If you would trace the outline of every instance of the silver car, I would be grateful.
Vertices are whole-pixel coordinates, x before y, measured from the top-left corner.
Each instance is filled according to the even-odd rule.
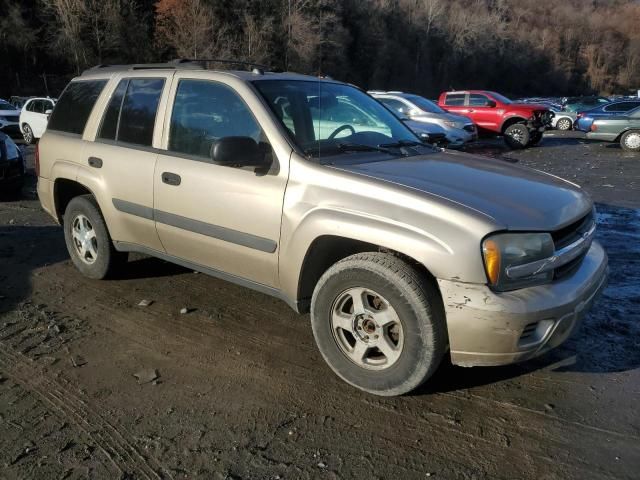
[[[477,127],[469,118],[448,113],[433,102],[423,97],[407,93],[392,91],[387,92],[379,91],[370,91],[368,93],[385,105],[397,116],[415,122],[432,125],[437,125],[445,131],[448,148],[460,148],[469,142],[476,140],[478,136]],[[408,126],[413,129],[410,123]]]

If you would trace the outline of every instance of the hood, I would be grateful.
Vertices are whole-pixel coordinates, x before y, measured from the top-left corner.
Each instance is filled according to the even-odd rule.
[[[526,103],[512,103],[508,105],[509,110],[510,109],[523,109],[538,110],[551,111],[551,109],[547,106],[542,104]]]
[[[461,115],[457,115],[448,113],[423,113],[421,114],[412,116],[411,119],[417,122],[428,123],[447,121],[458,122],[464,125],[473,123],[469,118]]]
[[[15,116],[19,116],[21,112],[18,110],[0,110],[0,117]]]
[[[535,170],[506,163],[503,161],[446,151],[414,157],[399,158],[373,162],[333,166],[342,170],[364,175],[420,191],[431,196],[442,197],[492,217],[496,223],[507,229],[529,231],[552,231],[567,225],[588,213],[592,207],[592,201],[579,187],[557,177]]]
[[[403,123],[413,131],[416,133],[439,134],[444,134],[445,130],[440,126],[436,123],[426,122],[422,122],[415,120],[403,120]]]

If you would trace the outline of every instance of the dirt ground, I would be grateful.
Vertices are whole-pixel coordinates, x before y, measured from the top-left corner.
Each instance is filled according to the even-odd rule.
[[[611,259],[610,285],[576,334],[565,345],[536,360],[510,367],[465,369],[444,365],[430,382],[414,394],[399,398],[379,398],[358,391],[339,380],[324,363],[314,344],[308,316],[298,316],[279,300],[154,259],[132,255],[127,271],[115,281],[93,281],[82,278],[69,262],[61,230],[41,210],[35,194],[35,178],[31,178],[20,200],[0,202],[0,478],[41,479],[155,479],[159,478],[250,479],[370,478],[399,479],[640,479],[640,209],[640,158],[611,145],[585,142],[578,134],[549,133],[539,148],[508,153],[499,141],[484,141],[472,151],[545,170],[581,184],[598,202],[599,237]]]

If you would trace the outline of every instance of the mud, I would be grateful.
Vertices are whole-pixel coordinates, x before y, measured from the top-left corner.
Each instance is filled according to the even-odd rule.
[[[0,478],[110,479],[114,478],[301,479],[309,478],[596,479],[636,479],[640,470],[640,316],[640,159],[609,145],[588,143],[577,134],[551,133],[539,148],[518,152],[506,151],[499,140],[484,141],[472,151],[541,169],[582,184],[598,204],[599,238],[610,256],[610,284],[577,333],[563,346],[536,360],[509,367],[464,369],[445,364],[428,384],[410,396],[382,399],[354,390],[333,375],[315,348],[307,316],[298,316],[278,300],[154,259],[132,256],[125,274],[113,281],[83,280],[68,259],[60,229],[39,209],[32,177],[20,199],[0,202]]]

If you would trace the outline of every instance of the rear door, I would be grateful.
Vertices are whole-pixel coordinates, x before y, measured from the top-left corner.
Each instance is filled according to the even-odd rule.
[[[468,108],[466,105],[467,93],[457,93],[446,93],[442,107],[449,112],[457,114],[466,116],[468,112]]]
[[[254,288],[278,288],[277,270],[282,208],[291,148],[278,141],[277,131],[266,108],[245,83],[228,75],[216,75],[185,71],[176,73],[165,120],[165,138],[162,145],[168,152],[159,156],[154,178],[156,228],[167,253],[197,267],[206,267],[216,273],[251,282]],[[273,160],[269,171],[216,165],[210,161],[210,148],[215,140],[230,136],[252,137]]]
[[[91,184],[103,190],[102,205],[112,238],[130,248],[140,246],[159,252],[164,251],[157,234],[153,217],[153,179],[162,133],[162,115],[158,113],[166,102],[166,95],[173,73],[150,72],[135,72],[135,76],[121,76],[110,84],[111,91],[101,110],[101,117],[98,121],[94,142],[85,147],[84,166],[79,175],[80,182],[83,175],[88,177],[86,184]]]

